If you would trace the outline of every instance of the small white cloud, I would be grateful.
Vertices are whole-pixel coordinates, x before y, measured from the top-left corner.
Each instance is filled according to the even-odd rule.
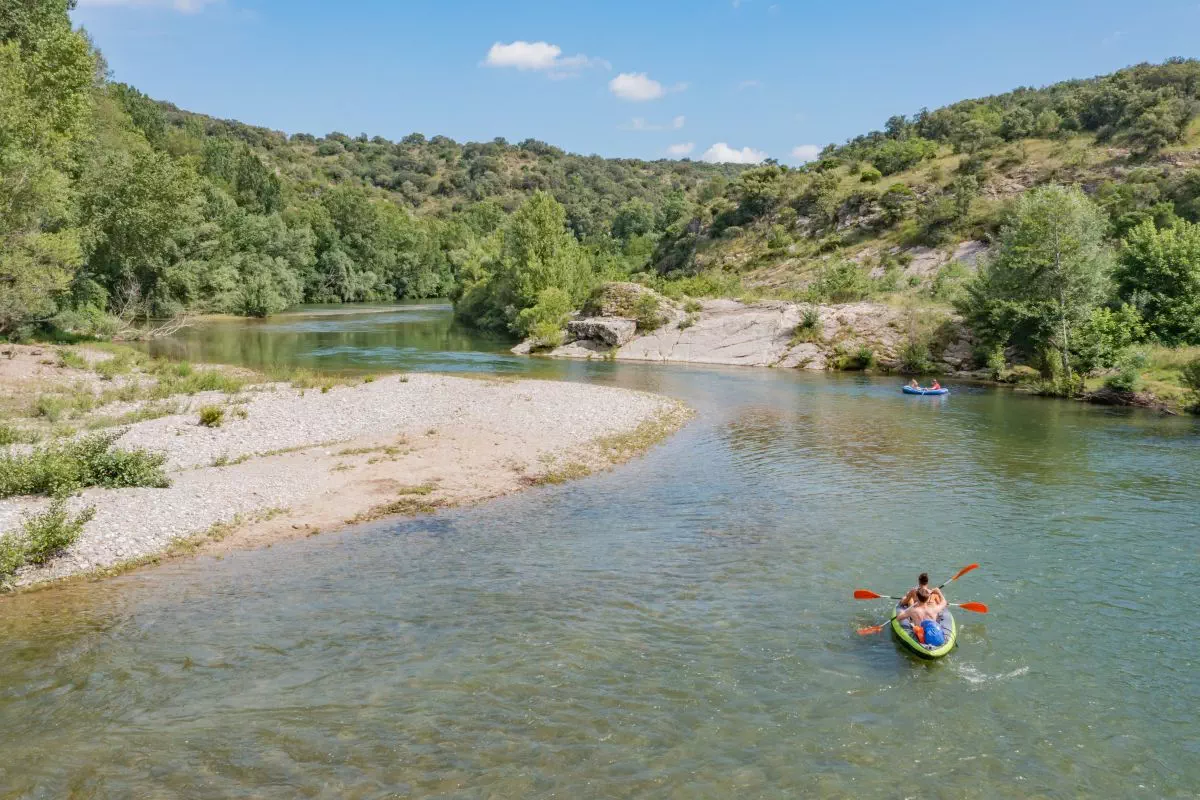
[[[620,126],[622,130],[639,131],[646,131],[651,132],[669,130],[678,130],[683,128],[686,123],[686,117],[680,115],[673,118],[670,123],[666,125],[648,122],[645,118],[639,117],[632,118],[629,123]]]
[[[795,146],[791,152],[793,159],[803,162],[813,161],[819,157],[822,147],[812,144]]]
[[[197,13],[203,10],[206,6],[215,4],[221,0],[79,0],[79,7],[109,7],[170,8],[185,14]]]
[[[608,62],[581,54],[562,58],[560,47],[543,41],[535,42],[527,42],[518,40],[508,44],[497,42],[492,45],[483,63],[484,66],[499,68],[513,68],[524,71],[542,71],[547,73],[549,77],[556,79],[574,77],[582,69],[596,67],[610,69]]]
[[[768,157],[766,153],[749,147],[745,147],[739,150],[731,147],[725,142],[718,142],[713,145],[701,155],[701,160],[710,163],[722,163],[755,164],[760,163]]]
[[[757,88],[761,86],[760,81],[752,79],[750,80],[744,80],[739,83],[738,87],[739,91],[753,88]]]
[[[686,142],[671,145],[667,147],[666,152],[673,157],[680,158],[688,155],[694,150],[695,144],[692,142]]]
[[[637,102],[659,99],[667,93],[661,83],[648,77],[646,73],[621,73],[610,81],[609,86],[611,92],[622,99]]]

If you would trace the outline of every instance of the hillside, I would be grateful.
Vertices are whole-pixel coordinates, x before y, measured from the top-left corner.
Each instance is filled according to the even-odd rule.
[[[1038,186],[1057,184],[1082,187],[1111,218],[1110,238],[1117,241],[1142,221],[1200,220],[1200,61],[1174,60],[1162,65],[1139,65],[1111,75],[961,102],[944,108],[889,118],[886,128],[825,149],[817,162],[794,170],[777,164],[759,167],[726,184],[711,183],[691,217],[669,230],[655,252],[654,273],[697,292],[832,301],[856,300],[869,295],[903,295],[933,301],[951,301],[982,251],[998,232],[1013,199]],[[861,276],[850,272],[846,262],[861,268]]]

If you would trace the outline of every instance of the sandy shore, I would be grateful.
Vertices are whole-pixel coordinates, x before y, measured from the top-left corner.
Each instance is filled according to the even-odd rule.
[[[534,485],[578,477],[634,456],[682,424],[688,413],[677,401],[645,393],[575,383],[473,379],[416,374],[386,377],[365,383],[301,390],[286,384],[263,384],[223,400],[230,411],[220,428],[200,426],[195,409],[222,396],[211,393],[184,399],[178,413],[129,425],[115,446],[166,452],[170,488],[88,489],[71,498],[71,508],[94,507],[96,513],[76,544],[47,565],[18,572],[17,587],[141,563],[166,554],[256,546],[382,517],[416,513],[491,498]],[[26,497],[0,500],[0,533],[20,526],[23,515],[45,508],[47,499]]]

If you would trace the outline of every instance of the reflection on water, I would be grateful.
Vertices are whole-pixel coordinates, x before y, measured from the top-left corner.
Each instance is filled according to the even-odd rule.
[[[789,372],[513,359],[499,342],[457,353],[435,349],[458,336],[443,310],[294,318],[192,331],[181,345],[192,357],[351,369],[387,366],[508,370],[657,391],[682,398],[698,410],[697,419],[664,446],[612,473],[421,519],[379,524],[216,560],[205,559],[0,601],[0,796],[302,797],[876,797],[1191,797],[1200,781],[1196,632],[1200,459],[1195,421],[1107,411],[988,390],[959,388],[946,400],[902,397],[893,380]],[[853,628],[884,620],[886,605],[847,600],[853,587],[899,592],[924,568],[940,581],[973,560],[985,566],[949,588],[951,600],[982,600],[994,608],[988,617],[960,614],[960,648],[942,663],[918,663],[883,636],[857,638]]]

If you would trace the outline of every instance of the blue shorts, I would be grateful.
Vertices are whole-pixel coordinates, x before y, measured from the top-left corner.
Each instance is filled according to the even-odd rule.
[[[924,634],[924,644],[936,647],[945,645],[945,639],[943,631],[941,627],[937,622],[930,620],[923,620],[921,624]]]

